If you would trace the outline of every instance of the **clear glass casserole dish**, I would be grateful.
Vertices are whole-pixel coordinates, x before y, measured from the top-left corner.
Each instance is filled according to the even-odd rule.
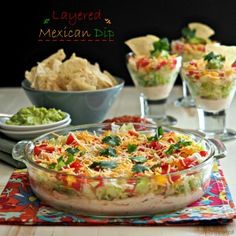
[[[197,145],[201,146],[204,153],[204,160],[198,164],[179,171],[167,171],[161,162],[153,165],[158,169],[165,170],[165,174],[161,174],[153,171],[141,168],[146,164],[145,168],[150,168],[146,165],[150,160],[146,157],[145,164],[142,157],[130,158],[136,161],[135,166],[130,170],[141,169],[141,171],[135,171],[135,174],[130,174],[128,170],[123,172],[115,177],[111,177],[116,167],[110,167],[108,177],[102,175],[107,171],[99,171],[99,175],[79,175],[48,168],[37,163],[38,157],[35,148],[43,142],[48,142],[49,139],[52,144],[59,139],[61,135],[66,136],[67,140],[71,133],[87,132],[90,136],[95,134],[98,136],[103,134],[112,128],[110,132],[114,137],[117,133],[117,127],[110,124],[102,123],[104,124],[93,124],[77,126],[52,133],[45,134],[31,141],[22,141],[17,143],[13,150],[13,155],[14,159],[24,162],[28,168],[30,184],[35,194],[42,200],[48,204],[58,209],[74,213],[87,215],[113,217],[145,216],[163,213],[177,210],[185,207],[200,198],[208,188],[214,160],[225,157],[226,151],[224,144],[217,140],[211,139],[206,139],[202,133],[191,130],[169,127],[163,127],[164,133],[158,135],[163,136],[174,133],[179,136],[186,137]],[[132,135],[136,133],[134,140],[148,136],[149,142],[142,153],[145,157],[145,150],[150,151],[155,154],[156,150],[153,144],[158,141],[157,133],[157,126],[148,124],[132,124],[134,130],[130,131]],[[90,164],[88,169],[94,167],[90,172],[95,174],[98,163],[96,162],[95,166]],[[171,146],[173,150],[176,143],[171,141],[169,148],[164,153],[170,152]],[[115,157],[109,156],[109,159],[115,160]],[[117,160],[120,160],[118,155]],[[152,145],[151,149],[148,148]]]

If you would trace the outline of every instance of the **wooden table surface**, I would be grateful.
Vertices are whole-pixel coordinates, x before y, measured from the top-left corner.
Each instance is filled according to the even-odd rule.
[[[76,235],[97,236],[103,235],[106,236],[137,236],[146,235],[150,236],[165,235],[177,235],[182,236],[203,235],[207,236],[214,235],[236,235],[236,224],[235,221],[225,226],[196,226],[160,227],[155,226],[151,227],[117,226],[93,226],[87,227],[83,226],[79,227],[57,226],[20,226],[0,225],[0,236],[60,236],[65,235],[72,236]],[[107,118],[128,114],[132,115],[139,114],[139,95],[135,88],[131,87],[125,87],[112,107],[107,115]],[[178,120],[177,127],[194,128],[198,128],[198,123],[197,115],[195,109],[190,109],[178,108],[173,105],[173,102],[176,98],[181,96],[181,87],[175,87],[172,92],[167,104],[167,113],[177,118]],[[27,106],[31,104],[21,88],[0,88],[0,113],[15,113],[19,108]],[[221,161],[226,179],[229,185],[233,198],[236,199],[236,148],[236,140],[225,143],[228,151],[227,157]],[[13,168],[0,161],[0,192],[2,191],[10,176],[13,170]],[[233,102],[227,113],[226,123],[228,127],[236,129],[236,124],[235,120],[236,116],[236,98],[234,98]]]

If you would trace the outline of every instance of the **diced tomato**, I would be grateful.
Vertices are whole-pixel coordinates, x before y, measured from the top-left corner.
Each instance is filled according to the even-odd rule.
[[[87,179],[82,177],[83,178],[78,178],[80,177],[76,178],[76,181],[72,183],[71,184],[72,187],[77,190],[81,190],[82,185],[86,183],[87,183]]]
[[[146,58],[141,58],[141,59],[137,61],[136,65],[138,69],[141,68],[145,67],[149,64],[149,60]]]
[[[139,151],[143,151],[146,150],[142,147],[139,147],[138,150]]]
[[[128,179],[127,182],[128,184],[132,184],[132,185],[136,184],[137,180],[133,178],[134,179],[130,178],[132,179]]]
[[[167,64],[167,61],[161,61],[156,67],[157,70],[161,69],[161,68]]]
[[[129,132],[128,130],[129,135],[134,136],[138,136],[138,133],[135,131],[130,130]]]
[[[67,183],[66,179],[67,177],[67,175],[63,174],[57,174],[56,177],[57,179],[65,183]]]
[[[55,151],[55,148],[51,146],[49,146],[46,144],[40,144],[42,145],[35,146],[34,149],[34,153],[35,155],[39,155],[42,151],[44,151],[48,153],[53,153],[51,152]]]
[[[69,165],[71,166],[69,167],[74,168],[74,172],[77,173],[81,167],[80,161],[76,160],[74,162]]]
[[[101,176],[99,176],[95,179],[99,181],[99,182],[96,186],[96,188],[104,186],[103,179],[103,177]]]
[[[200,45],[197,47],[198,51],[205,52],[205,46],[204,45]]]
[[[162,174],[166,174],[169,173],[170,169],[170,165],[166,163],[165,163],[161,165],[162,170]]]
[[[147,159],[149,160],[153,159],[153,156],[151,155],[147,155]]]
[[[175,48],[176,51],[180,53],[182,53],[184,48],[184,45],[182,44],[176,43]]]
[[[176,67],[177,61],[175,57],[172,61],[171,68],[172,69],[174,69]]]
[[[170,176],[172,182],[176,182],[182,177],[179,175],[172,175],[174,176]]]
[[[195,74],[195,72],[193,71],[189,71],[188,75],[189,74],[191,76]]]
[[[71,185],[74,189],[79,190],[81,189],[81,182],[77,181],[71,184]]]
[[[196,165],[197,164],[197,160],[196,159],[188,158],[184,158],[186,159],[182,160],[183,164],[185,167],[186,168],[188,168]]]
[[[206,151],[200,151],[199,154],[203,157],[207,156],[208,152]]]
[[[236,69],[236,63],[235,61],[232,65],[233,68]]]
[[[126,188],[125,191],[128,195],[129,196],[133,196],[135,192],[135,188],[131,188],[130,190],[130,188]]]
[[[161,144],[157,141],[152,141],[149,145],[149,147],[156,150],[161,150],[159,149],[163,148],[163,145]]]
[[[175,140],[173,138],[169,138],[168,141],[170,143],[175,143]]]
[[[72,145],[70,144],[76,145],[77,144],[78,146],[78,141],[75,136],[74,134],[70,133],[67,138],[66,143],[68,145]]]

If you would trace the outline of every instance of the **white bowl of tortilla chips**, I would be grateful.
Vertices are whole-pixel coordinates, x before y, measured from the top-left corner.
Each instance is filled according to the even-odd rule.
[[[73,54],[69,59],[65,60],[66,56],[62,48],[59,51],[39,63],[29,71],[25,72],[25,79],[22,83],[22,87],[32,103],[37,106],[43,106],[47,108],[53,108],[60,109],[70,114],[72,119],[72,124],[74,125],[98,122],[102,121],[124,85],[124,81],[121,79],[113,76],[106,71],[101,71],[98,64],[93,65],[88,61]]]

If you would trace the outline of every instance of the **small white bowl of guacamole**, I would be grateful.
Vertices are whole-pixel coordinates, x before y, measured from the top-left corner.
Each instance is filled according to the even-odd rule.
[[[58,109],[32,106],[31,107],[27,107],[21,108],[18,112],[11,116],[6,116],[0,117],[0,128],[7,130],[18,131],[29,131],[45,129],[56,127],[68,122],[71,116],[67,113]]]

